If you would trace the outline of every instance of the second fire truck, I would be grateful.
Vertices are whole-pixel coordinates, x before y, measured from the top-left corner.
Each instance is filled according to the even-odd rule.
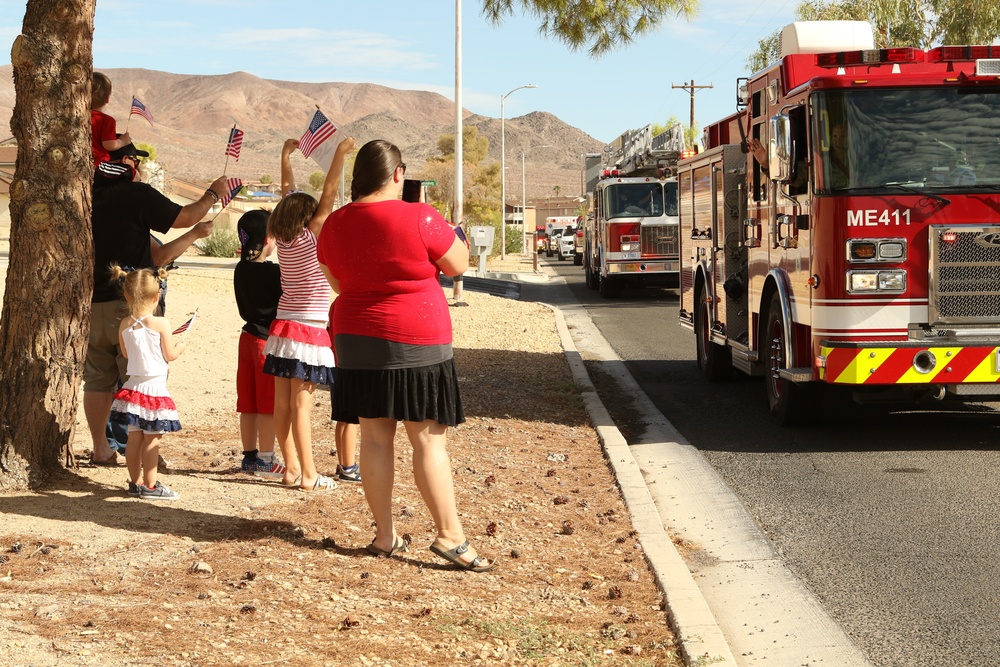
[[[770,411],[779,423],[796,422],[818,408],[817,390],[841,386],[862,402],[873,398],[995,400],[1000,394],[1000,54],[998,46],[874,49],[870,26],[853,22],[803,22],[786,27],[782,36],[783,56],[778,63],[739,82],[740,111],[705,128],[705,151],[678,164],[682,291],[679,320],[695,334],[698,366],[711,380],[735,370],[764,377]]]
[[[659,286],[678,288],[679,254],[677,208],[677,183],[670,172],[683,150],[683,133],[679,124],[654,137],[650,125],[641,129],[624,133],[608,149],[608,161],[590,195],[590,211],[584,223],[583,264],[587,286],[607,298],[616,296],[623,287]]]

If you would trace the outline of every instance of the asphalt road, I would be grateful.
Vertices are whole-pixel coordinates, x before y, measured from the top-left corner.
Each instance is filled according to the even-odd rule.
[[[556,304],[579,301],[654,404],[705,457],[753,515],[788,565],[856,641],[874,665],[907,667],[1000,666],[1000,548],[999,414],[997,405],[951,405],[858,407],[849,402],[830,400],[817,408],[816,422],[809,427],[781,428],[769,421],[762,382],[747,377],[710,385],[695,367],[693,335],[677,325],[677,295],[667,290],[625,291],[619,299],[605,300],[585,288],[581,267],[544,258],[540,259],[568,283],[527,289],[521,296]],[[613,396],[605,401],[616,420]]]

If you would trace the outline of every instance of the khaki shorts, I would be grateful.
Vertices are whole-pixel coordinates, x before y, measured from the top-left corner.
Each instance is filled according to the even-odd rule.
[[[119,387],[119,377],[123,383],[126,378],[127,360],[122,356],[119,344],[118,332],[121,321],[129,313],[126,300],[92,303],[91,328],[83,376],[85,392],[115,392]]]

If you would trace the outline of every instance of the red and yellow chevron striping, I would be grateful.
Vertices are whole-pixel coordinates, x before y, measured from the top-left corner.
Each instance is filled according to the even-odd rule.
[[[820,369],[820,378],[828,383],[866,385],[919,384],[998,383],[1000,379],[999,361],[1000,347],[972,347],[950,346],[946,347],[883,347],[861,348],[821,347],[821,353],[826,359],[825,369]],[[935,366],[928,372],[917,371],[913,360],[921,352],[930,353],[936,362]]]

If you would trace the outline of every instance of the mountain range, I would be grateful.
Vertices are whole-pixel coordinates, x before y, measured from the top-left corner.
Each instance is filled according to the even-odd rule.
[[[127,128],[135,142],[149,143],[157,148],[157,160],[169,176],[208,182],[223,173],[256,182],[264,175],[279,180],[281,146],[286,138],[300,138],[317,106],[344,132],[354,137],[359,145],[376,138],[389,140],[401,148],[410,178],[421,178],[421,167],[428,157],[438,154],[437,143],[442,134],[455,134],[455,103],[440,94],[425,91],[401,90],[365,83],[303,83],[262,79],[243,71],[224,75],[184,75],[141,69],[101,69],[113,82],[112,100],[105,111],[116,118],[120,132]],[[525,181],[528,200],[554,195],[556,185],[563,196],[581,194],[582,154],[601,151],[604,144],[546,112],[535,112],[503,121],[507,159],[507,187],[509,200],[520,200],[522,151],[546,145],[545,150],[533,150],[525,161]],[[501,120],[464,112],[463,125],[474,126],[490,142],[486,160],[500,162]],[[8,128],[16,98],[11,65],[0,66],[0,123]],[[224,152],[230,129],[235,123],[245,134],[239,161],[227,164]],[[292,164],[300,184],[318,167],[296,153]],[[141,116],[128,116],[132,96],[142,101],[155,119],[153,127]],[[1,141],[9,132],[0,131]]]

